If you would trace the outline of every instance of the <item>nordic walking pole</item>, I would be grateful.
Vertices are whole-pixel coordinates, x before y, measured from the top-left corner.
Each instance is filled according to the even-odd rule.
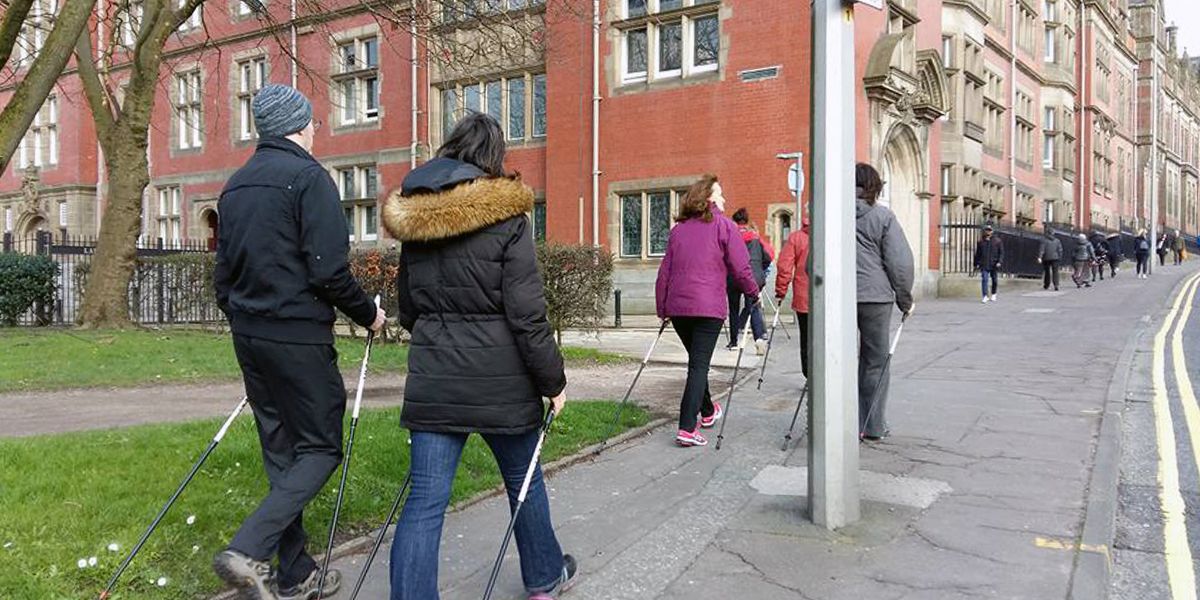
[[[788,448],[792,439],[792,434],[802,406],[810,385],[807,380],[798,403],[789,427],[784,439],[781,450],[785,452]]]
[[[732,378],[730,384],[726,401],[725,410],[725,415],[721,422],[715,447],[716,451],[720,449],[723,438],[723,432],[731,410],[731,403],[734,389],[736,385],[738,372],[740,367],[740,363],[745,351],[745,338],[750,335],[752,319],[751,317],[753,305],[748,305],[745,312],[746,322],[739,337],[739,342],[738,353]]]
[[[506,551],[514,531],[516,521],[525,500],[532,477],[536,469],[543,443],[555,416],[555,412],[552,407],[547,413],[528,468],[518,496],[516,505],[513,509],[509,524],[498,555],[492,570],[484,595],[482,600],[490,600],[499,574]]]
[[[901,323],[893,340],[889,348],[889,352],[871,397],[872,399],[866,418],[863,422],[863,428],[860,432],[860,441],[865,435],[865,428],[873,415],[878,403],[877,395],[884,380],[887,376],[891,361],[901,336],[906,321],[908,317],[907,314],[902,317]]]
[[[368,362],[375,335],[374,330],[368,330],[363,360],[361,366],[352,414],[351,425],[344,458],[328,539],[327,547],[318,581],[317,598],[323,597],[325,578],[330,562],[341,507],[343,503],[349,467],[351,460],[355,436],[360,410]],[[378,308],[381,297],[377,294],[374,299],[374,305]]]
[[[758,379],[757,388],[760,392],[764,380],[766,368],[773,342],[773,338],[780,321],[780,306],[775,306],[775,313],[768,337],[766,350],[763,357],[759,378]],[[785,326],[785,331],[788,329]]]
[[[380,529],[377,537],[363,567],[350,596],[350,600],[356,599],[365,581],[368,571],[380,548],[384,537],[388,528],[392,523],[395,518],[403,499],[405,493],[411,481],[411,471],[406,477],[383,525]]]
[[[157,515],[130,553],[122,562],[109,581],[105,589],[99,596],[99,600],[107,599],[121,576],[158,526],[172,506],[177,500],[222,439],[235,419],[244,409],[248,401],[248,397],[243,397],[218,431],[185,478]]]
[[[775,301],[771,300],[769,294],[767,297],[769,305],[778,313],[782,310],[783,306],[782,300],[781,298],[779,304],[776,304]],[[783,330],[789,341],[793,340],[791,339],[790,332],[786,326]]]
[[[663,320],[656,337],[647,352],[634,378],[626,392],[622,401],[619,405],[612,422],[600,446],[596,451],[597,455],[603,451],[616,428],[624,408],[631,396],[633,390],[636,384],[647,364],[657,344],[661,338],[669,322],[669,318]]]

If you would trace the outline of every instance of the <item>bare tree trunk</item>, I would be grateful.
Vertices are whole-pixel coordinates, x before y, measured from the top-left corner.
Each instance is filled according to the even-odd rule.
[[[147,152],[147,137],[144,128],[140,134],[123,129],[115,132],[107,148],[105,160],[108,172],[108,200],[101,226],[96,252],[91,264],[91,275],[86,289],[80,324],[89,328],[127,328],[133,326],[129,316],[128,286],[136,264],[136,243],[140,229],[143,191],[149,182]]]
[[[85,30],[96,0],[67,0],[57,17],[45,44],[0,114],[0,173],[6,168],[24,135],[35,118],[69,60],[77,41]],[[6,13],[3,21],[0,25],[0,68],[5,64],[13,44],[8,44],[6,54],[4,36],[8,36],[9,19],[11,15]],[[15,4],[26,0],[16,0]],[[16,28],[21,28],[18,20]]]
[[[33,4],[33,0],[12,0],[7,6],[2,20],[0,20],[0,68],[7,64],[17,40],[22,26]]]

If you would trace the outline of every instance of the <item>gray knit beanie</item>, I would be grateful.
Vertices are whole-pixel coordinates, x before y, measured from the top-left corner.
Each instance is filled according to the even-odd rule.
[[[252,108],[256,129],[260,137],[283,137],[303,130],[312,120],[312,107],[310,101],[298,90],[292,87],[279,84],[267,84],[253,98]]]

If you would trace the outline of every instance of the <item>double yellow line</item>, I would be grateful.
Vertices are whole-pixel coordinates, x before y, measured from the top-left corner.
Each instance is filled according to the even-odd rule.
[[[1164,525],[1164,549],[1168,578],[1173,600],[1196,600],[1196,580],[1185,520],[1186,507],[1180,489],[1175,435],[1169,397],[1166,385],[1166,338],[1173,325],[1172,346],[1172,365],[1183,411],[1189,434],[1195,464],[1200,468],[1200,412],[1187,370],[1182,341],[1200,279],[1199,273],[1190,277],[1175,299],[1166,319],[1154,338],[1152,375],[1154,396],[1153,403],[1159,462],[1158,468],[1159,495]],[[1185,296],[1187,297],[1181,315],[1180,310]]]

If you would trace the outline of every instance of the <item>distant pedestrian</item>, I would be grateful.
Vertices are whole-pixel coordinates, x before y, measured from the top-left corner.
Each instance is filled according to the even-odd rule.
[[[1073,274],[1072,279],[1077,284],[1077,289],[1081,287],[1092,287],[1089,279],[1092,265],[1095,260],[1095,255],[1093,246],[1088,240],[1086,234],[1079,233],[1076,240],[1077,242],[1073,252]]]
[[[1160,266],[1165,266],[1165,258],[1169,250],[1170,243],[1166,232],[1163,232],[1156,243],[1156,252],[1160,262]]]
[[[265,599],[308,599],[316,596],[320,569],[306,548],[303,512],[342,460],[343,419],[347,397],[334,346],[335,307],[361,326],[380,331],[386,319],[355,280],[348,267],[349,236],[337,188],[326,169],[311,154],[314,132],[311,102],[295,88],[272,83],[256,93],[251,105],[259,140],[252,156],[227,182],[218,201],[220,220],[214,276],[217,303],[229,319],[236,355],[257,425],[269,490],[257,509],[243,522],[227,548],[214,557],[213,568],[226,583],[240,589],[245,597]],[[325,591],[331,595],[340,587],[341,573],[331,568],[325,577]],[[278,569],[270,564],[277,557]]]
[[[1121,251],[1120,238],[1120,234],[1113,233],[1107,236],[1108,252],[1108,265],[1110,269],[1110,277],[1114,279],[1119,270],[1119,265],[1123,258]]]
[[[390,565],[391,600],[437,600],[438,593],[439,550],[444,520],[460,458],[470,435],[479,434],[493,454],[513,508],[535,455],[547,398],[558,415],[566,404],[564,363],[547,316],[543,283],[539,275],[529,214],[534,205],[534,192],[517,177],[506,174],[504,133],[494,117],[475,113],[460,121],[437,152],[437,156],[409,173],[384,204],[383,225],[402,244],[397,285],[399,323],[412,335],[400,422],[409,431],[411,488],[393,537]],[[540,465],[535,464],[515,532],[523,585],[532,598],[553,598],[576,577],[576,560],[563,552],[552,525],[549,501]]]
[[[810,377],[810,362],[808,344],[810,299],[809,294],[809,277],[808,266],[810,246],[810,221],[805,217],[801,229],[790,234],[780,253],[778,263],[778,273],[775,284],[775,294],[781,307],[790,285],[792,289],[792,307],[796,314],[800,335],[800,346],[802,370],[807,381]]]
[[[1177,266],[1182,264],[1186,248],[1185,239],[1179,230],[1175,230],[1175,234],[1172,244],[1172,248],[1174,252],[1174,264]]]
[[[1136,262],[1136,273],[1138,278],[1146,279],[1148,275],[1148,266],[1151,249],[1151,244],[1149,240],[1145,229],[1140,229],[1134,241],[1134,251]]]
[[[1051,228],[1047,227],[1039,246],[1037,261],[1043,267],[1043,289],[1048,290],[1052,284],[1055,291],[1059,291],[1059,264],[1062,260],[1063,252],[1062,243],[1055,235]]]
[[[712,427],[723,414],[722,405],[712,400],[708,379],[711,358],[729,308],[728,298],[724,291],[727,277],[732,277],[734,286],[744,295],[749,306],[757,304],[759,293],[746,245],[736,225],[723,214],[725,199],[716,175],[706,175],[690,187],[680,205],[675,227],[671,229],[666,253],[660,265],[656,283],[657,316],[669,320],[688,353],[688,373],[681,401],[676,444],[686,447],[707,445],[707,440],[698,429]]]
[[[1108,262],[1109,246],[1107,240],[1103,234],[1099,232],[1094,232],[1090,241],[1093,248],[1094,258],[1091,264],[1091,281],[1095,282],[1098,276],[1099,280],[1103,281],[1105,268]]]
[[[884,368],[889,352],[890,323],[894,304],[906,317],[913,313],[914,262],[912,252],[899,221],[889,208],[876,204],[884,184],[875,168],[865,163],[856,165],[857,314],[859,341],[859,430],[867,441],[876,441],[889,434],[886,417],[886,407],[889,389],[889,375]]]
[[[734,212],[732,219],[737,226],[742,239],[746,245],[749,256],[750,266],[760,290],[766,286],[766,274],[774,259],[767,243],[762,239],[750,220],[746,208],[741,208]],[[731,275],[726,279],[726,288],[729,305],[729,340],[727,348],[736,350],[740,333],[745,324],[745,320],[740,318],[743,313],[742,304],[745,297]],[[765,349],[766,337],[766,328],[760,305],[755,304],[745,306],[750,311],[751,327],[757,353],[761,355]]]
[[[997,298],[998,286],[998,274],[1004,258],[1004,249],[1002,241],[994,235],[994,231],[992,225],[984,225],[982,238],[977,243],[974,258],[974,264],[981,274],[981,283],[982,303],[995,302]],[[989,297],[989,277],[991,284]]]

